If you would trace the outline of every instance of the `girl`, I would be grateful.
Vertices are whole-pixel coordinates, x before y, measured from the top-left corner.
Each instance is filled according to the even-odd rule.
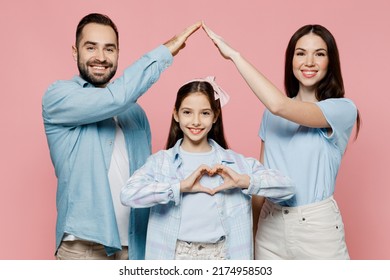
[[[251,198],[253,194],[264,196],[276,203],[290,199],[293,195],[293,185],[290,179],[273,170],[266,170],[256,159],[246,158],[228,149],[224,135],[221,108],[229,99],[225,92],[216,85],[212,77],[188,82],[179,89],[173,113],[166,149],[150,156],[145,165],[133,174],[121,192],[121,200],[124,205],[136,208],[151,207],[148,228],[145,259],[253,259]]]
[[[235,50],[205,25],[202,26],[224,57],[233,61],[238,70],[255,94],[266,107],[262,120],[260,132],[262,143],[260,160],[266,167],[280,170],[296,182],[297,192],[293,199],[279,203],[267,199],[261,211],[255,243],[256,259],[350,259],[344,237],[344,227],[338,206],[333,197],[336,178],[351,132],[356,121],[358,134],[360,121],[356,106],[350,99],[345,98],[338,51],[334,37],[326,28],[320,25],[306,25],[297,30],[291,38],[286,51],[285,68],[285,87],[287,96],[280,91]]]

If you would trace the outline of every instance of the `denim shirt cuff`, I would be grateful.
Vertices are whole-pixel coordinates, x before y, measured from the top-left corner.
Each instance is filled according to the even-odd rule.
[[[170,189],[169,190],[169,197],[171,201],[174,201],[176,206],[179,205],[180,201],[180,181],[177,181],[172,184]]]
[[[257,190],[256,189],[255,183],[256,184],[254,176],[252,174],[248,174],[250,178],[250,182],[248,188],[242,190],[244,194],[250,195],[251,194],[255,194],[259,191]]]
[[[167,47],[163,45],[161,45],[156,48],[148,53],[149,56],[157,59],[157,61],[160,61],[159,66],[161,71],[162,71],[166,69],[173,64],[173,57],[171,53]]]

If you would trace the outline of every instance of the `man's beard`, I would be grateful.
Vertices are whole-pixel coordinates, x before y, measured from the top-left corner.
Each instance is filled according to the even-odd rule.
[[[78,60],[78,68],[81,79],[82,78],[96,87],[101,87],[105,85],[113,78],[116,73],[117,69],[117,66],[114,67],[112,63],[103,62],[105,63],[103,63],[94,61],[92,62],[88,61],[87,63],[83,64],[79,62],[81,60]],[[108,73],[104,74],[105,75],[95,75],[91,73],[88,71],[88,67],[90,64],[99,65],[99,66],[108,67],[113,67]]]

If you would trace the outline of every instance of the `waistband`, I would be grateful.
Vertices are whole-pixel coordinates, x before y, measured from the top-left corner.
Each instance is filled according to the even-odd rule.
[[[280,210],[281,211],[291,213],[301,213],[305,211],[305,210],[309,210],[315,208],[317,208],[323,205],[325,205],[329,203],[334,203],[335,201],[333,195],[321,201],[312,203],[306,205],[290,207],[284,206],[282,206],[278,204],[273,203],[267,199],[266,202],[272,209]]]
[[[213,245],[225,242],[226,238],[225,236],[221,236],[217,241],[213,243],[199,242],[193,242],[181,240],[177,240],[177,242],[182,242],[186,243],[190,245],[194,244],[195,245]]]
[[[63,240],[62,242],[66,243],[68,245],[66,246],[71,246],[75,248],[81,248],[79,249],[90,248],[95,248],[93,249],[103,248],[104,250],[104,245],[91,241],[79,239],[75,239],[77,240]],[[129,247],[127,246],[122,246],[122,249],[126,249]]]

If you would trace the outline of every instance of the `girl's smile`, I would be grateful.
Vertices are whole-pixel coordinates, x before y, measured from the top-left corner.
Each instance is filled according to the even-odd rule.
[[[192,134],[197,135],[201,133],[203,129],[197,128],[189,128],[191,127],[188,128]]]

